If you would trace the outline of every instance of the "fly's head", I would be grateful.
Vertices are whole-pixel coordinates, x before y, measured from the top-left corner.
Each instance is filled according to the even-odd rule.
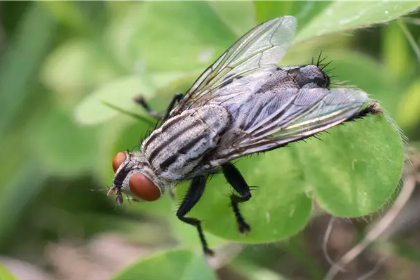
[[[153,201],[159,199],[162,195],[163,192],[156,176],[151,168],[140,152],[135,153],[125,152],[119,152],[114,158],[112,164],[115,174],[112,188],[109,189],[108,194],[109,195],[116,193],[116,200],[118,204],[123,204],[123,193],[130,195],[136,200],[141,201]]]
[[[323,71],[323,67],[321,68],[316,65],[309,64],[311,65],[306,65],[302,66],[292,67],[287,70],[289,75],[291,76],[300,88],[328,88],[330,84],[330,77]]]

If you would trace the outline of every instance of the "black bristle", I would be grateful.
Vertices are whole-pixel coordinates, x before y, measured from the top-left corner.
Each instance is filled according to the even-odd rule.
[[[321,51],[318,57],[318,58],[316,66],[319,67],[320,61],[322,55],[322,51]]]
[[[321,70],[323,70],[329,65],[333,62],[331,61],[327,63],[323,65],[322,64]],[[330,69],[329,71],[331,71]]]

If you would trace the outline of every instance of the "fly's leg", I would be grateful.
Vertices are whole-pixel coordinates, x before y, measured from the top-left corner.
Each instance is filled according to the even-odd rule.
[[[174,95],[167,108],[164,116],[152,109],[149,105],[145,100],[143,96],[140,96],[134,99],[136,103],[137,103],[144,108],[149,115],[159,120],[163,121],[167,119],[175,104],[181,100],[183,96],[184,95],[180,93]]]
[[[185,216],[194,206],[198,201],[203,194],[206,182],[206,176],[198,176],[193,179],[189,188],[176,214],[179,219],[184,222],[191,225],[195,226],[197,229],[204,253],[208,255],[213,255],[213,251],[209,248],[202,229],[201,225],[201,221],[195,218],[185,217]]]
[[[166,111],[165,115],[162,120],[163,123],[167,118],[168,118],[170,113],[174,107],[176,103],[180,101],[183,97],[184,95],[182,93],[178,93],[173,96],[172,99],[169,104]]]
[[[236,169],[234,165],[230,163],[222,165],[222,170],[224,175],[228,182],[240,196],[233,194],[230,197],[231,201],[231,205],[237,221],[238,225],[239,232],[244,233],[249,232],[251,228],[248,223],[246,223],[244,219],[239,210],[238,204],[248,201],[251,197],[250,187],[247,184],[240,172]]]
[[[156,119],[160,120],[164,117],[163,116],[151,108],[147,102],[145,100],[143,96],[139,96],[134,99],[134,100],[136,103],[143,107],[144,110],[151,116]]]
[[[231,201],[231,205],[237,221],[238,225],[238,229],[240,233],[246,233],[250,231],[251,230],[250,226],[244,219],[239,209],[238,204],[241,203],[248,201],[250,199],[245,199],[236,195],[232,194],[230,197]]]

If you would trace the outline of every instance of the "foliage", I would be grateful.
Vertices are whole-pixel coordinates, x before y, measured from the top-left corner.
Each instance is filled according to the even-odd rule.
[[[138,148],[140,139],[149,130],[149,124],[132,118],[106,106],[104,102],[148,118],[131,100],[140,93],[150,100],[152,106],[163,111],[172,94],[186,91],[196,77],[242,34],[257,24],[271,18],[289,14],[298,17],[298,30],[294,41],[281,65],[307,64],[322,51],[331,61],[332,75],[339,75],[332,81],[343,80],[362,89],[381,104],[412,141],[418,141],[419,108],[418,79],[420,65],[400,25],[395,22],[379,26],[412,12],[420,5],[415,2],[296,2],[109,2],[105,3],[39,2],[18,6],[3,5],[6,10],[16,11],[16,15],[2,21],[7,48],[2,48],[2,64],[0,70],[0,93],[1,114],[0,127],[1,160],[5,163],[0,171],[0,249],[3,254],[15,255],[29,247],[33,255],[39,255],[46,243],[64,238],[86,239],[102,232],[117,231],[142,245],[172,244],[170,240],[176,239],[179,249],[161,246],[168,250],[141,260],[116,274],[113,279],[147,278],[152,273],[170,279],[197,279],[217,279],[200,254],[200,246],[195,229],[176,220],[174,214],[177,204],[167,197],[155,203],[133,204],[115,209],[114,200],[105,197],[106,189],[112,182],[111,160],[117,151]],[[213,176],[203,197],[189,215],[202,219],[211,247],[223,247],[230,241],[245,243],[265,243],[283,240],[300,232],[311,219],[314,203],[328,213],[341,217],[357,217],[369,214],[391,202],[401,175],[405,149],[400,133],[394,123],[384,116],[372,116],[333,128],[316,139],[294,143],[285,148],[239,160],[237,164],[249,184],[258,186],[249,202],[240,206],[253,231],[244,237],[238,233],[227,195],[232,191],[221,176]],[[177,189],[176,197],[179,201],[186,191],[187,183]],[[418,41],[420,30],[409,27],[414,39]],[[264,271],[262,266],[255,262],[248,269]],[[236,265],[236,269],[245,270],[244,266]],[[153,236],[150,231],[162,232]]]

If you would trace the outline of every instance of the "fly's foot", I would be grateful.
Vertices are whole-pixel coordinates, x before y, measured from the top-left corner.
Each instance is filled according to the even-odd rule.
[[[249,232],[250,232],[251,229],[249,225],[244,219],[240,212],[238,205],[239,204],[249,200],[251,197],[250,193],[247,194],[242,197],[237,196],[233,193],[230,197],[231,201],[231,206],[235,215],[236,220],[238,225],[238,229],[241,234],[245,234]]]
[[[214,251],[208,248],[204,249],[205,256],[206,255],[211,257],[215,255]]]
[[[249,224],[244,221],[238,223],[238,229],[241,234],[246,234],[250,232],[251,230],[251,228]]]

